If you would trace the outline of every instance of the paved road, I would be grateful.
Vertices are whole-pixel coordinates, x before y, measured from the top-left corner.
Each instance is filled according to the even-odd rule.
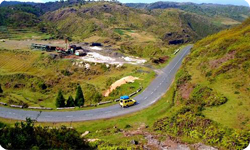
[[[0,117],[5,118],[20,120],[24,120],[28,117],[32,119],[36,119],[39,122],[62,122],[81,121],[94,120],[114,117],[123,115],[138,111],[143,109],[151,105],[161,98],[164,95],[174,79],[175,75],[177,71],[180,67],[183,59],[190,51],[192,44],[182,49],[177,55],[169,64],[169,65],[162,69],[160,73],[144,91],[140,94],[134,98],[138,103],[137,105],[127,108],[121,108],[118,104],[108,107],[90,110],[75,111],[63,112],[52,112],[44,111],[46,112],[33,111],[18,109],[13,109],[5,107],[0,107]]]

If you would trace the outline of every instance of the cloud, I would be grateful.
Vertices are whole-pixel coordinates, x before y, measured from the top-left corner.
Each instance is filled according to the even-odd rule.
[[[250,7],[250,0],[245,0],[249,5]]]

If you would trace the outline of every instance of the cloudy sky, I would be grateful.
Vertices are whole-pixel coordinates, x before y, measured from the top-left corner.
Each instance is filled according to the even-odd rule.
[[[164,1],[169,1],[182,2],[186,2],[203,3],[212,3],[223,4],[227,4],[240,5],[249,6],[249,4],[244,0],[161,0]],[[158,1],[161,1],[159,0],[119,0],[120,2],[125,3],[140,3],[138,2],[146,3],[150,3]],[[12,0],[15,1],[26,1],[41,2],[45,2],[52,1],[54,0]],[[2,1],[4,0],[0,0],[0,4]],[[249,1],[250,1],[250,0],[246,0]],[[10,0],[6,0],[8,1]]]

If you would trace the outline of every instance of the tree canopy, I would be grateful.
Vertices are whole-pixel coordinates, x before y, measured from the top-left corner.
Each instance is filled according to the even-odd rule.
[[[63,95],[62,90],[59,90],[58,95],[56,99],[56,106],[59,107],[65,107],[65,99]]]
[[[72,96],[68,96],[70,97],[68,98],[66,106],[69,107],[74,107],[75,105],[75,104],[74,100]]]
[[[83,106],[84,105],[84,101],[85,101],[83,93],[80,85],[78,85],[75,99],[75,105],[79,107]]]
[[[0,93],[3,93],[3,91],[1,87],[1,83],[0,85]]]

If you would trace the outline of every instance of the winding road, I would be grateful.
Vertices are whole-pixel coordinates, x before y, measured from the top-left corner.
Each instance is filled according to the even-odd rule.
[[[35,119],[39,122],[70,122],[83,121],[110,118],[127,114],[141,110],[148,107],[154,103],[162,97],[170,86],[175,77],[175,75],[182,63],[182,61],[189,52],[193,45],[189,45],[182,49],[172,61],[164,68],[160,70],[158,75],[145,90],[134,98],[138,103],[137,105],[127,108],[121,108],[118,104],[108,107],[101,108],[90,110],[75,111],[61,112],[37,111],[33,111],[18,109],[13,109],[5,107],[0,107],[0,117],[5,118],[19,120],[24,120],[27,118]]]

